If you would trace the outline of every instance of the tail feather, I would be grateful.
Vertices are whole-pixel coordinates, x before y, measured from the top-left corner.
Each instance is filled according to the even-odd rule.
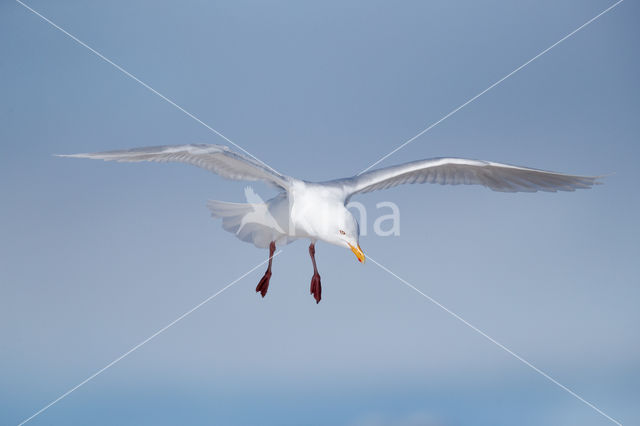
[[[211,211],[213,217],[223,218],[246,214],[254,210],[253,204],[242,203],[238,203],[226,202],[214,200],[209,200],[207,206]]]
[[[222,225],[223,229],[236,235],[240,240],[253,243],[256,247],[263,248],[269,247],[271,241],[281,240],[283,235],[277,232],[272,228],[267,226],[252,219],[252,214],[262,210],[266,211],[266,204],[235,203],[212,200],[206,203],[211,212],[213,217],[222,218]]]

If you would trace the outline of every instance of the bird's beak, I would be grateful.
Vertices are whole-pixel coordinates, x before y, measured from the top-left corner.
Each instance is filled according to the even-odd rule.
[[[347,243],[352,251],[356,256],[359,262],[364,263],[365,261],[365,256],[362,250],[359,245],[359,244],[356,246],[350,245],[352,244]]]

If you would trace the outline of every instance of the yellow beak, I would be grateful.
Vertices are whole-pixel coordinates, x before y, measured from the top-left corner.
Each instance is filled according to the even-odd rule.
[[[355,247],[348,243],[349,246],[352,251],[356,256],[359,262],[364,263],[365,261],[365,256],[362,250],[359,245],[359,244]]]

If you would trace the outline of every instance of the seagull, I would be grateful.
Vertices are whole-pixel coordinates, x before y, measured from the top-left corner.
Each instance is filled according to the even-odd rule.
[[[322,182],[311,182],[284,175],[254,158],[235,152],[223,145],[191,144],[187,145],[158,146],[93,153],[63,155],[59,157],[85,158],[122,162],[180,162],[203,168],[228,179],[248,181],[263,181],[278,188],[280,192],[274,197],[265,202],[249,188],[244,191],[249,203],[234,203],[210,200],[207,205],[214,217],[222,219],[222,227],[243,241],[253,243],[257,248],[269,248],[268,268],[255,289],[263,298],[267,293],[272,273],[272,262],[276,246],[286,245],[297,239],[310,239],[309,252],[313,268],[310,290],[317,304],[321,299],[322,288],[315,257],[315,244],[319,240],[349,249],[361,263],[365,263],[365,256],[359,244],[359,224],[346,206],[352,196],[405,184],[437,183],[443,185],[482,185],[499,192],[571,191],[593,187],[601,176],[577,176],[493,162],[459,158],[431,158],[378,169],[350,177]]]

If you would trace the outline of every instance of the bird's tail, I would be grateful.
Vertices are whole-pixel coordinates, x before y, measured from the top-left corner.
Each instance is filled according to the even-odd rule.
[[[265,204],[238,203],[226,202],[214,200],[209,200],[207,206],[211,212],[213,217],[222,218],[222,225],[223,229],[234,234],[243,241],[252,243],[258,247],[263,248],[268,247],[270,242],[275,239],[272,230],[259,223],[255,222],[252,217],[261,208],[266,210]]]
[[[239,231],[243,224],[243,220],[247,214],[252,212],[256,209],[252,204],[244,203],[240,203],[226,202],[214,200],[208,201],[207,206],[210,210],[213,217],[222,219],[222,225],[225,230],[229,232],[236,233]]]
[[[241,217],[250,212],[254,210],[253,204],[244,203],[240,203],[226,202],[215,200],[211,200],[207,202],[207,206],[211,211],[213,217],[226,219],[228,218]]]

